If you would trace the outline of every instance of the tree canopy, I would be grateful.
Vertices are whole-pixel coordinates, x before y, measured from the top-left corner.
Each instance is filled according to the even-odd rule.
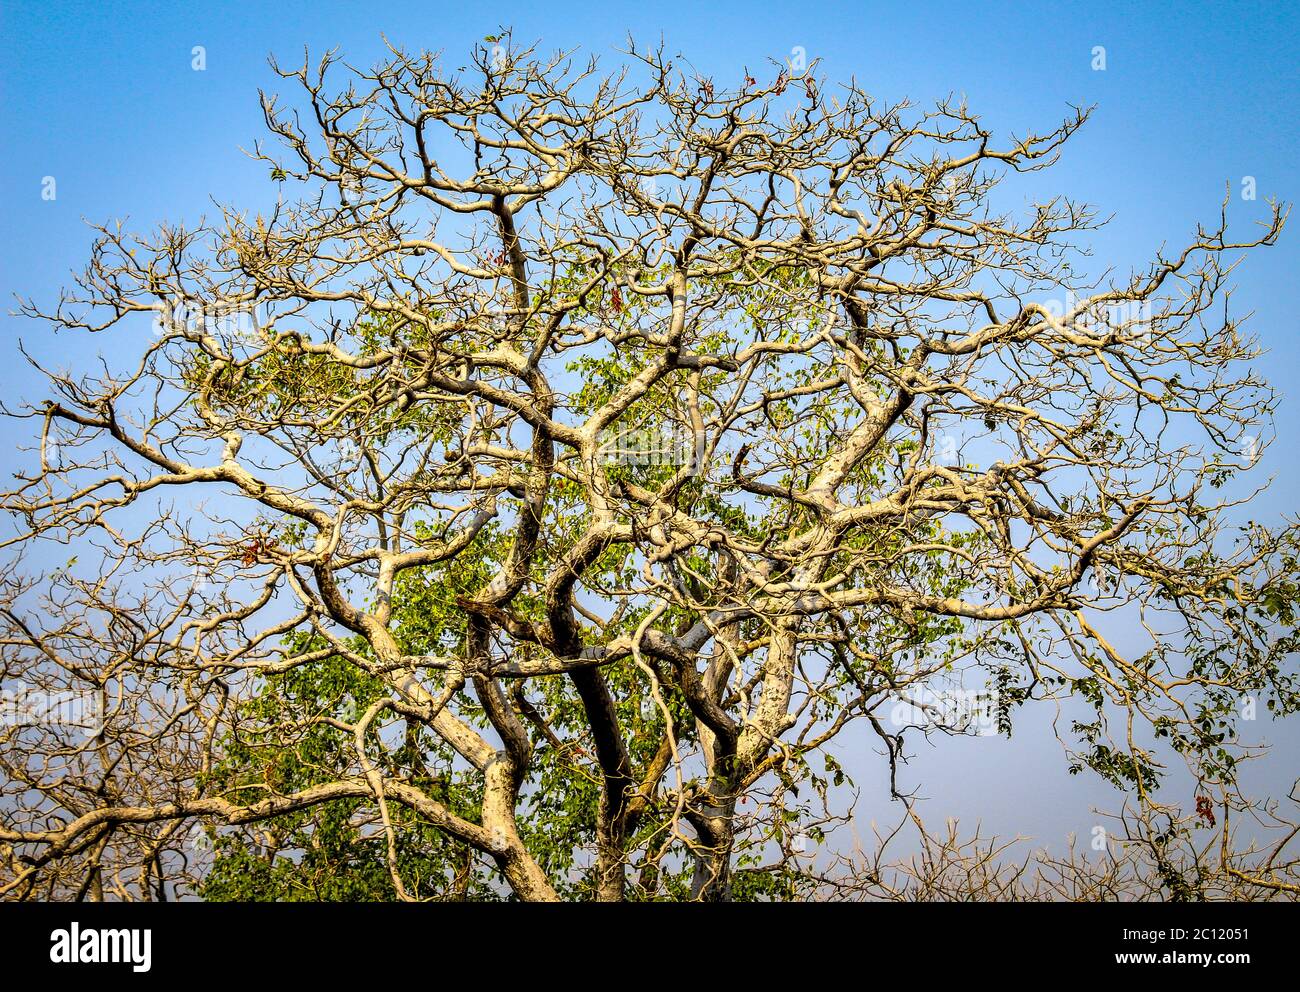
[[[632,48],[612,74],[570,52],[544,58],[504,37],[477,49],[463,68],[398,49],[367,71],[329,54],[277,72],[294,97],[261,96],[271,143],[255,145],[275,206],[139,234],[101,225],[88,266],[58,302],[22,306],[63,333],[116,335],[123,367],[48,371],[50,398],[8,412],[34,424],[40,452],[2,500],[13,524],[2,605],[5,679],[30,691],[95,701],[92,723],[35,721],[0,727],[0,892],[153,898],[181,880],[208,898],[718,900],[802,897],[829,883],[804,850],[846,817],[854,787],[830,743],[877,750],[889,781],[914,734],[1010,732],[1020,706],[1064,705],[1065,768],[1099,774],[1132,798],[1150,843],[1213,821],[1224,830],[1222,869],[1261,894],[1295,891],[1287,858],[1248,868],[1228,847],[1229,813],[1252,808],[1235,785],[1243,704],[1280,716],[1296,710],[1295,529],[1241,522],[1238,476],[1256,461],[1275,398],[1252,364],[1260,352],[1227,306],[1229,272],[1243,253],[1278,239],[1285,207],[1248,235],[1231,234],[1228,210],[1137,272],[1098,271],[1087,256],[1097,212],[1064,196],[1024,205],[1017,176],[1050,168],[1089,112],[1038,135],[994,136],[963,103],[883,105],[858,86],[779,66],[731,81],[704,78],[663,51]],[[1177,809],[1158,789],[1175,761],[1193,778],[1198,809]]]

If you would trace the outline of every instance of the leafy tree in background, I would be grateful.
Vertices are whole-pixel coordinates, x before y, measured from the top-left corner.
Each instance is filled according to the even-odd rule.
[[[657,51],[632,51],[614,76],[564,53],[546,61],[504,38],[478,50],[464,71],[398,49],[371,71],[341,70],[334,54],[281,73],[302,95],[294,111],[264,94],[265,121],[280,147],[255,149],[279,195],[273,210],[139,236],[103,226],[85,273],[53,308],[23,307],[63,331],[143,335],[138,360],[122,369],[50,374],[51,399],[13,412],[39,425],[40,461],[3,499],[15,525],[4,595],[5,677],[30,691],[96,701],[93,726],[21,720],[0,733],[0,891],[11,897],[158,898],[190,885],[209,899],[765,899],[898,896],[877,866],[816,860],[817,841],[849,814],[854,794],[836,743],[877,750],[892,786],[907,740],[920,733],[1010,732],[1021,705],[1058,705],[1069,770],[1100,773],[1131,799],[1124,837],[1149,855],[1148,896],[1267,898],[1296,892],[1296,865],[1282,849],[1258,858],[1230,843],[1234,813],[1277,814],[1239,794],[1237,722],[1246,704],[1281,717],[1295,712],[1295,530],[1238,523],[1232,479],[1255,463],[1274,397],[1249,364],[1258,352],[1226,308],[1226,277],[1240,252],[1275,242],[1285,218],[1275,203],[1257,234],[1231,237],[1227,216],[1127,278],[1081,276],[1094,211],[1064,197],[1011,210],[1002,182],[1047,167],[1088,116],[1077,112],[1052,132],[999,142],[963,104],[918,111],[787,69],[730,83],[696,76]],[[970,870],[980,852],[941,838],[908,893],[1025,895]],[[76,543],[77,562],[42,568],[43,547]],[[1084,898],[1115,889],[1109,879],[1046,893]],[[1192,786],[1159,787],[1179,758]]]

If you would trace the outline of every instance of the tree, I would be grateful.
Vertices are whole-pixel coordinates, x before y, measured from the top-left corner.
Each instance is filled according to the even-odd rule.
[[[1279,717],[1295,711],[1295,530],[1235,523],[1232,479],[1256,460],[1274,396],[1249,365],[1258,352],[1226,308],[1227,277],[1240,252],[1276,241],[1286,210],[1275,203],[1258,234],[1230,236],[1227,215],[1129,277],[1080,275],[1095,211],[1063,196],[1021,211],[1003,207],[1005,180],[1049,167],[1089,114],[1079,110],[1052,132],[999,142],[962,103],[921,112],[786,69],[727,86],[634,46],[613,76],[565,52],[545,61],[504,37],[451,73],[432,55],[397,51],[370,71],[342,70],[334,53],[277,74],[301,92],[297,110],[263,93],[265,123],[279,143],[253,149],[277,195],[264,216],[222,207],[219,221],[138,236],[102,225],[88,267],[54,307],[22,306],[62,332],[156,334],[122,370],[48,374],[52,398],[9,412],[39,425],[40,460],[3,499],[15,523],[4,606],[6,677],[32,692],[86,701],[93,722],[18,721],[6,729],[0,888],[10,895],[159,896],[194,872],[194,847],[212,850],[200,884],[211,898],[753,899],[807,895],[821,885],[799,848],[843,817],[852,785],[827,745],[851,729],[879,747],[889,779],[911,733],[1010,731],[1018,707],[1049,700],[1075,716],[1062,732],[1073,771],[1089,768],[1131,795],[1146,823],[1190,832],[1189,817],[1157,789],[1171,758],[1183,758],[1211,815],[1249,807],[1236,788],[1238,706],[1248,697]],[[1242,878],[1251,891],[1286,892],[1295,870],[1282,858]],[[1155,635],[1135,653],[1106,632],[1120,622]],[[75,543],[78,561],[54,568],[53,543]]]

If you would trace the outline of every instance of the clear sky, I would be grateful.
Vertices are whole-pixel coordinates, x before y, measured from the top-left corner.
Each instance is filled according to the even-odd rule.
[[[629,32],[643,45],[662,38],[705,74],[731,79],[801,47],[833,81],[851,78],[884,100],[908,96],[920,104],[960,92],[994,130],[1049,129],[1075,105],[1098,105],[1094,119],[1069,145],[1061,165],[1023,185],[1026,196],[1065,192],[1116,216],[1093,240],[1098,264],[1141,265],[1161,243],[1178,244],[1201,220],[1214,221],[1227,183],[1234,188],[1233,214],[1244,222],[1266,215],[1265,197],[1296,200],[1300,137],[1300,5],[1246,3],[832,3],[459,3],[390,1],[381,5],[280,0],[274,4],[73,2],[53,4],[6,0],[0,10],[0,182],[5,194],[0,223],[0,291],[50,300],[86,258],[91,238],[82,221],[127,218],[139,229],[212,211],[211,198],[256,209],[274,196],[264,166],[251,163],[238,152],[264,134],[255,91],[277,85],[264,60],[271,51],[293,64],[303,50],[339,46],[350,61],[368,65],[381,52],[381,32],[403,47],[441,49],[454,59],[503,25],[544,51],[574,47],[611,57]],[[1115,796],[1099,784],[1067,776],[1059,748],[1044,746],[1042,717],[1031,718],[1013,741],[963,741],[921,754],[904,777],[928,796],[936,819],[954,814],[1002,833],[1023,832],[1056,847],[1071,830],[1085,836],[1095,821],[1089,805],[1113,806]],[[1256,312],[1251,327],[1270,351],[1265,370],[1284,395],[1274,445],[1260,469],[1277,480],[1251,514],[1264,522],[1294,513],[1300,489],[1300,461],[1294,454],[1300,414],[1294,293],[1300,250],[1300,216],[1276,248],[1252,256],[1236,278],[1238,309]],[[123,347],[106,338],[50,342],[41,328],[0,316],[6,343],[0,373],[5,399],[37,398],[37,382],[11,358],[16,336],[43,354]],[[1264,730],[1280,744],[1260,782],[1284,792],[1297,771],[1296,734]],[[865,760],[858,766],[865,813],[890,818],[879,804],[882,765]],[[1254,177],[1259,200],[1244,202],[1238,193],[1244,176]],[[44,177],[57,180],[57,200],[41,199]],[[0,423],[0,444],[13,451],[14,427]],[[205,48],[206,69],[191,69],[193,46]],[[1093,69],[1095,47],[1105,47],[1105,71]]]

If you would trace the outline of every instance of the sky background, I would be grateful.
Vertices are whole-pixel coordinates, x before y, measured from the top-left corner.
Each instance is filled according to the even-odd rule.
[[[6,195],[0,221],[0,292],[50,301],[86,259],[92,237],[84,222],[125,218],[135,230],[212,213],[212,199],[257,210],[276,195],[264,165],[250,162],[238,151],[264,135],[256,90],[279,85],[265,61],[272,51],[286,64],[335,45],[355,64],[368,65],[382,53],[381,33],[406,48],[444,50],[453,62],[503,25],[544,52],[576,46],[614,61],[629,32],[643,46],[662,40],[704,74],[728,80],[803,48],[832,81],[851,78],[883,101],[908,96],[921,105],[957,93],[998,133],[1051,130],[1076,105],[1098,105],[1092,121],[1070,142],[1058,167],[1023,184],[1024,197],[1064,192],[1116,217],[1091,239],[1099,266],[1142,266],[1162,243],[1177,245],[1202,221],[1214,223],[1228,183],[1238,228],[1267,215],[1266,197],[1294,201],[1300,146],[1300,5],[1239,3],[1126,4],[906,3],[496,3],[389,2],[382,5],[283,1],[272,4],[29,3],[7,0],[0,9],[0,183]],[[926,797],[929,818],[956,817],[1003,836],[1021,833],[1058,850],[1070,832],[1086,837],[1097,820],[1093,807],[1114,808],[1119,796],[1090,776],[1069,777],[1044,712],[1024,711],[1012,741],[981,737],[921,749],[902,779]],[[1235,308],[1256,314],[1249,326],[1269,351],[1263,367],[1283,395],[1274,444],[1258,468],[1275,482],[1251,512],[1261,522],[1294,514],[1300,482],[1295,446],[1300,416],[1294,288],[1300,256],[1300,229],[1293,224],[1277,247],[1253,255],[1236,275]],[[19,337],[37,353],[82,362],[102,348],[112,357],[130,355],[142,341],[60,336],[10,316],[8,301],[0,318],[5,347],[0,377],[6,402],[42,397],[39,382],[15,357]],[[874,739],[860,733],[840,747],[863,791],[862,819],[894,820],[883,787],[887,769],[871,752]],[[1260,735],[1277,746],[1248,778],[1258,792],[1284,793],[1300,770],[1296,729],[1260,725]],[[14,456],[20,432],[0,422],[0,446]],[[1242,201],[1241,182],[1254,176],[1259,199]],[[193,46],[205,47],[206,70],[191,69]],[[41,199],[44,177],[57,180],[57,200]],[[1106,69],[1093,70],[1094,47],[1105,47]]]

